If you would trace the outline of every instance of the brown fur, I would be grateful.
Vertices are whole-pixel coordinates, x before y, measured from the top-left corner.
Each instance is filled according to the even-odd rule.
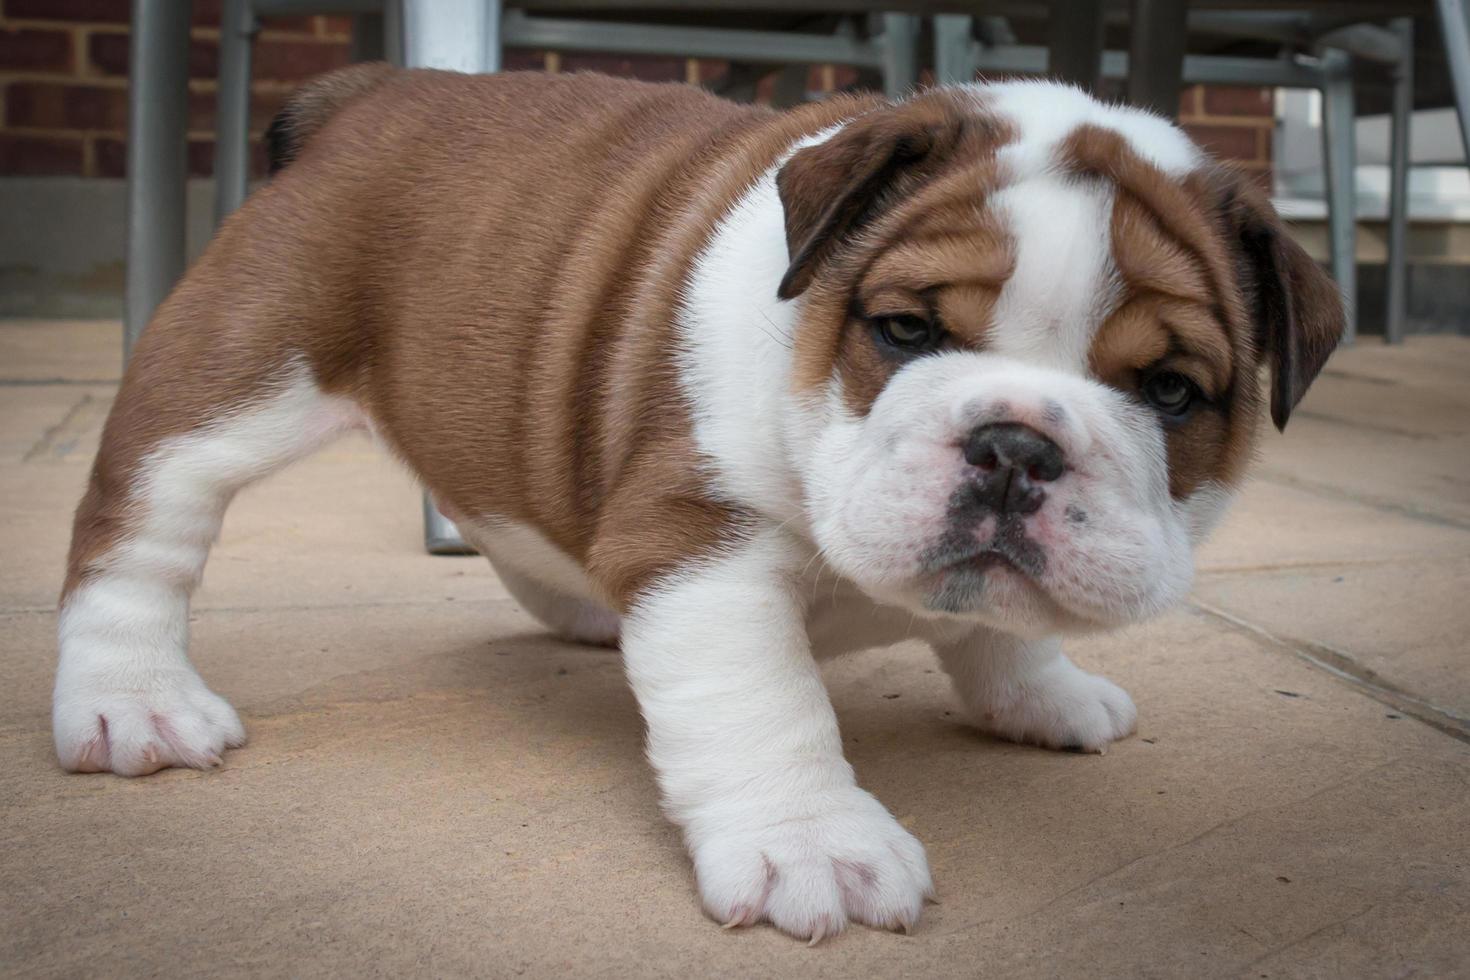
[[[1192,378],[1207,397],[1185,421],[1166,427],[1172,494],[1182,499],[1209,481],[1231,486],[1241,478],[1253,450],[1260,412],[1259,368],[1270,364],[1273,380],[1272,416],[1281,427],[1335,344],[1343,325],[1342,308],[1330,279],[1289,239],[1270,206],[1243,177],[1221,168],[1205,170],[1182,181],[1172,179],[1136,154],[1118,133],[1084,126],[1070,136],[1061,156],[1081,179],[1102,178],[1117,187],[1112,223],[1113,257],[1124,284],[1119,306],[1097,332],[1090,357],[1094,375],[1123,391],[1138,391],[1147,370],[1173,370]],[[1262,297],[1286,310],[1304,311],[1294,320],[1260,304]],[[1257,254],[1244,235],[1260,235],[1269,254]],[[1271,355],[1273,344],[1286,352]]]
[[[798,139],[852,119],[834,139],[794,154],[778,173],[791,261],[780,295],[807,294],[794,371],[799,390],[818,391],[837,373],[853,409],[865,413],[897,366],[875,349],[861,315],[921,312],[938,317],[957,343],[983,349],[993,305],[1013,263],[1004,231],[973,203],[998,178],[995,150],[1013,136],[966,93],[933,91],[898,106],[841,98],[783,114],[727,103],[694,89],[589,76],[469,75],[372,67],[327,77],[292,102],[280,135],[290,166],[232,217],[145,331],[128,368],[77,518],[63,598],[92,572],[130,527],[137,468],[158,444],[264,397],[291,359],[303,358],[327,392],[352,399],[453,516],[526,521],[581,563],[614,606],[623,609],[659,575],[740,535],[749,517],[711,496],[694,466],[690,417],[675,375],[677,313],[695,256],[727,209]],[[1255,368],[1264,359],[1274,367],[1273,413],[1281,425],[1341,330],[1329,282],[1282,233],[1268,204],[1220,174],[1173,182],[1131,152],[1117,134],[1082,128],[1066,150],[1079,179],[1108,179],[1119,188],[1112,235],[1127,294],[1093,346],[1094,373],[1125,390],[1135,390],[1142,370],[1162,362],[1197,379],[1211,403],[1168,434],[1174,494],[1184,496],[1207,480],[1234,481],[1247,455],[1260,401]]]
[[[857,121],[826,143],[797,152],[782,170],[778,184],[786,211],[792,266],[786,280],[798,294],[811,285],[796,346],[796,384],[799,390],[821,391],[835,374],[842,382],[845,400],[856,414],[865,414],[901,362],[879,351],[868,334],[868,317],[908,313],[938,319],[958,342],[980,346],[1000,287],[1010,273],[1012,260],[1004,231],[974,203],[996,180],[995,151],[1014,137],[1002,120],[986,114],[971,94],[939,89],[922,95],[892,111]],[[824,276],[814,280],[815,268],[824,265]],[[845,243],[840,253],[830,243],[838,239]]]
[[[301,352],[327,392],[355,399],[383,437],[454,515],[507,517],[531,523],[580,561],[615,605],[623,606],[658,573],[739,533],[743,517],[709,496],[692,469],[689,418],[672,371],[674,315],[690,265],[718,218],[792,141],[873,106],[873,101],[839,99],[784,114],[725,102],[691,87],[636,83],[595,76],[463,75],[429,71],[378,71],[368,84],[315,83],[348,93],[347,103],[323,122],[324,102],[309,87],[303,103],[322,132],[302,145],[294,162],[232,217],[144,332],[128,369],[77,519],[64,596],[85,578],[128,529],[132,476],[152,447],[262,396],[294,352]]]

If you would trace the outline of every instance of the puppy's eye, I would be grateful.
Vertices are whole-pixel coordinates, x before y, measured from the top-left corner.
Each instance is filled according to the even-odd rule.
[[[910,315],[872,317],[870,324],[881,342],[891,347],[907,352],[921,352],[936,349],[945,336],[942,328],[922,317]]]
[[[1177,417],[1186,414],[1199,394],[1197,386],[1187,377],[1179,373],[1163,371],[1153,374],[1145,380],[1142,390],[1145,398],[1151,405],[1166,415]]]

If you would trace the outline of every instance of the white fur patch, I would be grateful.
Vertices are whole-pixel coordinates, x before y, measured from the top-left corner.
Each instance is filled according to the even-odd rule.
[[[922,846],[870,795],[858,788],[843,755],[837,723],[808,643],[802,591],[795,586],[810,549],[786,532],[772,529],[666,581],[626,618],[622,640],[628,675],[648,726],[648,756],[658,775],[666,812],[684,829],[706,910],[720,922],[739,925],[767,921],[798,937],[817,939],[843,930],[849,918],[883,928],[906,927],[915,921],[932,886]]]
[[[244,730],[231,706],[207,688],[187,658],[189,596],[196,585],[230,499],[240,487],[311,451],[362,421],[357,408],[345,400],[322,395],[306,369],[298,365],[282,378],[271,395],[191,433],[166,439],[141,463],[130,497],[136,521],[125,537],[96,562],[100,568],[67,598],[59,619],[60,654],[53,703],[53,727],[58,755],[65,768],[137,775],[168,766],[216,765],[224,748],[244,743]]]
[[[1056,147],[1079,127],[1092,125],[1119,133],[1137,154],[1171,176],[1180,177],[1197,168],[1204,159],[1196,145],[1168,120],[1139,108],[1100,102],[1074,86],[1046,80],[1020,80],[962,86],[980,96],[983,108],[1004,117],[1019,134],[1019,139],[1001,149],[1000,159],[1020,178],[1044,173],[1052,167]]]

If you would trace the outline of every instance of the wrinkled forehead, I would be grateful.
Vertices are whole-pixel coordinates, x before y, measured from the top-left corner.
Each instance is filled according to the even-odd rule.
[[[1201,180],[1205,161],[1197,147],[1171,123],[1141,111],[1098,103],[1076,89],[1022,82],[966,89],[976,112],[996,115],[1008,137],[980,166],[965,162],[914,198],[890,244],[868,268],[858,289],[865,306],[898,283],[914,283],[943,323],[960,341],[1030,363],[1078,374],[1100,374],[1099,357],[1148,362],[1168,348],[1188,348],[1222,384],[1227,383],[1232,356],[1224,322],[1207,312],[1219,305],[1229,271],[1215,237]],[[1147,297],[1152,303],[1156,330],[1139,331],[1137,317],[1125,317],[1127,330],[1116,329],[1115,314]]]

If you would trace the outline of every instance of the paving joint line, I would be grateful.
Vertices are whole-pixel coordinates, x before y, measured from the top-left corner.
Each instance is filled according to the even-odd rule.
[[[1470,718],[1451,709],[1441,707],[1414,695],[1354,660],[1349,654],[1323,644],[1281,637],[1259,625],[1192,597],[1187,603],[1195,610],[1240,632],[1265,641],[1270,646],[1287,653],[1374,699],[1444,734],[1470,744]]]

